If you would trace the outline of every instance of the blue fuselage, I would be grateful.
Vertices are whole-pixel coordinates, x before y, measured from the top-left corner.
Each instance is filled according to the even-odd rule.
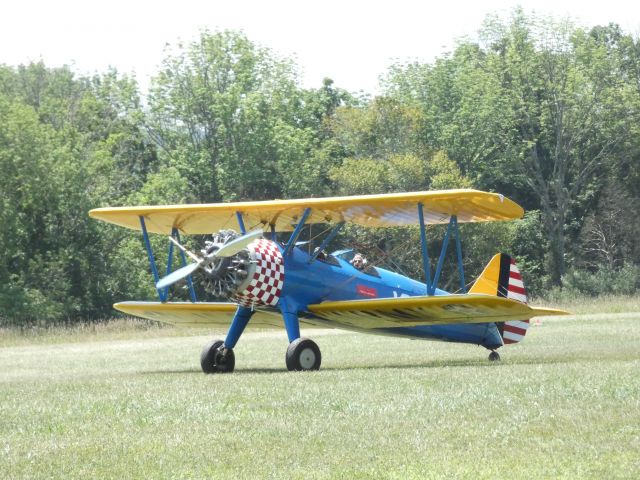
[[[427,295],[427,288],[425,284],[382,268],[372,268],[361,271],[342,258],[331,256],[325,259],[312,260],[311,256],[300,248],[293,248],[289,255],[285,255],[285,280],[281,296],[298,311],[305,312],[307,305],[320,303],[326,301],[333,301]],[[495,323],[481,323],[479,324],[453,324],[389,328],[369,330],[362,329],[363,332],[427,339],[477,344],[493,349],[503,344]],[[435,295],[447,295],[448,292],[436,288]]]

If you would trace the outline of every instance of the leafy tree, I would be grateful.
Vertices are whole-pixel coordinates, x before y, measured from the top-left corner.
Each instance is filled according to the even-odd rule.
[[[629,212],[634,212],[640,210],[640,199],[630,195],[616,185],[609,183],[599,197],[597,207],[590,212],[582,228],[581,236],[582,256],[582,261],[577,265],[592,271],[602,268],[613,271],[627,264],[631,264],[640,257],[639,247],[640,224],[629,217]]]
[[[108,288],[110,278],[110,257],[118,255],[117,242],[118,234],[112,235],[108,228],[88,218],[87,211],[95,206],[121,203],[131,190],[142,187],[156,159],[142,128],[136,84],[113,71],[101,76],[75,78],[68,68],[50,69],[39,63],[20,67],[0,69],[0,115],[3,127],[0,132],[0,162],[3,223],[7,225],[2,234],[1,247],[9,253],[0,262],[0,283],[4,292],[0,303],[0,315],[13,318],[49,320],[71,319],[109,312],[113,298]]]
[[[335,139],[342,147],[346,156],[354,158],[374,158],[385,159],[395,155],[411,154],[426,158],[432,151],[424,142],[421,132],[424,119],[419,109],[390,97],[376,97],[369,103],[362,105],[352,104],[336,109],[335,114],[329,119],[329,124]]]
[[[619,66],[616,58],[607,54],[607,47],[582,31],[566,23],[556,24],[550,21],[540,26],[539,32],[534,31],[529,19],[517,14],[507,34],[500,34],[493,45],[500,45],[496,63],[502,77],[504,91],[510,102],[508,113],[514,126],[508,146],[515,158],[520,160],[518,166],[525,175],[527,182],[539,197],[545,230],[550,239],[552,280],[558,284],[565,271],[566,245],[565,228],[573,204],[590,183],[597,182],[602,165],[611,161],[620,149],[627,134],[626,121],[635,114],[625,99],[625,94],[616,77]]]
[[[176,168],[189,181],[193,200],[208,201],[272,198],[282,196],[279,168],[286,168],[292,160],[300,160],[313,149],[314,135],[301,123],[311,120],[300,115],[302,96],[296,85],[295,69],[291,61],[279,59],[267,49],[256,46],[242,34],[234,32],[209,33],[205,30],[198,40],[187,45],[178,44],[177,52],[167,57],[158,76],[154,79],[150,97],[152,129],[165,163]]]
[[[628,38],[616,36],[616,30],[587,32],[566,22],[535,18],[517,10],[508,24],[491,17],[481,32],[481,43],[463,42],[452,55],[439,60],[433,65],[395,66],[388,79],[388,93],[403,101],[422,106],[425,117],[425,136],[437,147],[443,149],[481,189],[495,189],[520,201],[527,208],[539,208],[551,251],[548,265],[553,283],[560,283],[567,257],[567,234],[577,235],[580,226],[571,227],[569,219],[573,213],[584,212],[604,185],[603,177],[616,165],[623,165],[630,141],[639,109],[636,83],[632,82],[635,62],[631,61],[636,52]]]
[[[71,246],[67,248],[57,240],[67,221],[59,208],[65,201],[64,178],[67,173],[59,160],[68,160],[70,155],[52,128],[43,128],[34,109],[0,95],[0,124],[4,125],[0,132],[0,189],[2,193],[2,232],[0,236],[0,251],[4,252],[0,264],[0,292],[0,310],[7,316],[26,314],[33,317],[39,315],[46,319],[58,317],[79,306],[73,299],[65,298],[67,292],[75,286],[69,263]]]

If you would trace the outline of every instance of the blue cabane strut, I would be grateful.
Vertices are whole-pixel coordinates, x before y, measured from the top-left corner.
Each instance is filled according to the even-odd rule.
[[[238,221],[240,232],[243,235],[247,233],[246,230],[243,219],[242,214],[239,210],[238,212],[237,210],[236,215]]]
[[[334,227],[318,248],[314,252],[308,263],[312,263],[322,252],[327,246],[335,237],[339,232],[344,225],[345,222],[340,222]]]
[[[285,256],[290,252],[298,238],[301,232],[301,231],[305,224],[307,219],[311,212],[311,208],[306,208],[303,213],[286,245],[282,255]]]

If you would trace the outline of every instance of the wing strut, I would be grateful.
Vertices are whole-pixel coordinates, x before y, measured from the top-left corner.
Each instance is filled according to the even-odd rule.
[[[291,250],[298,238],[305,223],[311,212],[311,208],[306,208],[303,213],[296,226],[294,231],[288,241],[283,252],[283,256],[286,256]]]
[[[454,214],[450,219],[443,242],[434,278],[431,284],[431,289],[428,294],[433,296],[437,287],[443,265],[444,260],[448,247],[450,237],[452,230],[455,236],[456,246],[457,264],[459,275],[461,293],[466,293],[465,287],[464,270],[463,266],[461,242],[457,220],[457,218]]]
[[[428,250],[424,217],[423,207],[423,203],[418,203],[418,213],[420,230],[421,242],[422,257],[427,289],[427,294],[430,290],[430,280],[431,276],[430,269],[430,264]]]
[[[186,278],[190,294],[191,301],[195,303],[197,299],[191,275]],[[172,237],[180,243],[180,236],[177,228],[174,227],[172,230]],[[182,267],[184,267],[187,265],[187,261],[185,253],[181,248],[180,251]],[[174,243],[172,241],[170,244],[170,248],[173,248]],[[170,253],[169,258],[169,262],[171,262],[172,253]],[[170,272],[169,266],[167,269],[167,276]],[[166,290],[168,295],[169,286]]]
[[[144,217],[140,216],[139,218],[144,241],[148,256],[150,265],[154,280],[154,285],[160,281],[159,275],[148,233]],[[174,249],[174,243],[170,241],[166,273],[167,271],[167,276],[171,271]],[[160,301],[164,303],[168,298],[169,287],[168,286],[164,288],[156,288]],[[197,301],[196,295],[191,276],[187,276],[187,280],[192,303]],[[179,242],[180,240],[178,229],[174,227],[172,230],[171,236]],[[187,266],[186,254],[182,251],[180,251],[182,267]]]
[[[463,260],[462,254],[461,239],[458,225],[457,216],[452,216],[451,220],[454,224],[454,228],[456,244],[456,249],[458,266],[460,283],[460,290],[462,294],[466,294],[466,285],[464,273]]]
[[[239,210],[238,212],[237,210],[236,215],[238,221],[240,232],[243,235],[247,233],[243,219],[242,213]]]
[[[143,216],[139,216],[144,241],[148,256],[151,269],[154,279],[154,286],[159,280],[159,276],[155,260],[146,227],[145,221]],[[166,292],[162,289],[156,288],[159,298],[161,302],[166,302]]]
[[[434,296],[438,284],[452,231],[455,236],[456,247],[457,265],[459,276],[461,293],[466,293],[461,241],[457,218],[456,214],[451,216],[448,225],[443,242],[433,279],[431,278],[430,263],[428,251],[426,232],[426,227],[424,221],[423,203],[418,203],[418,214],[420,226],[422,256],[426,282],[427,295]]]
[[[439,281],[440,275],[441,273],[445,255],[448,247],[449,239],[452,228],[453,222],[454,217],[452,216],[448,225],[443,242],[435,273],[433,281],[431,284],[431,288],[428,294],[431,295],[435,295],[435,290]]]

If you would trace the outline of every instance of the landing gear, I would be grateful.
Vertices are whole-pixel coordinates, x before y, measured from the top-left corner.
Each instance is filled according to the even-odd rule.
[[[489,355],[488,360],[493,362],[494,361],[500,361],[500,355],[495,351],[491,351],[491,352]]]
[[[235,365],[235,358],[233,349],[225,348],[223,340],[215,340],[205,345],[201,353],[201,365],[203,372],[208,374],[213,373],[229,373],[233,372]]]
[[[286,365],[289,371],[296,371],[319,370],[321,363],[321,353],[319,348],[316,343],[309,339],[303,338],[298,338],[289,344],[286,354]]]

